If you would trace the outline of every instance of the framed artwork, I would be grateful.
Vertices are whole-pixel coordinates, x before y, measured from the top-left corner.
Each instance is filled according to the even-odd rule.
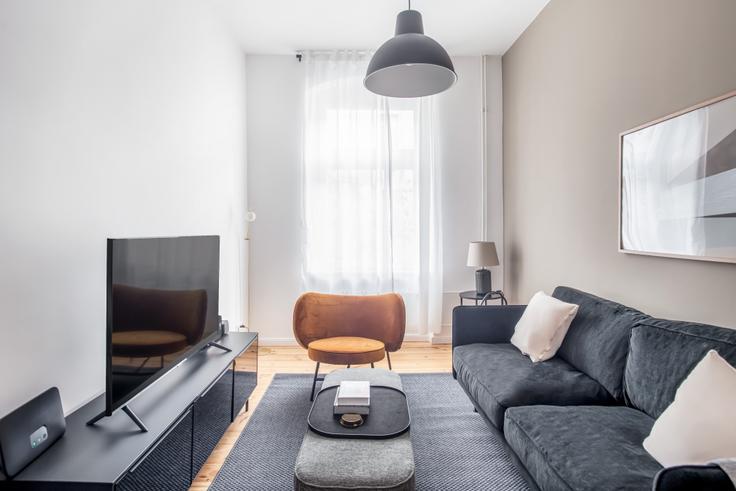
[[[622,133],[619,142],[619,248],[620,252],[711,261],[736,263],[736,90],[729,93]]]

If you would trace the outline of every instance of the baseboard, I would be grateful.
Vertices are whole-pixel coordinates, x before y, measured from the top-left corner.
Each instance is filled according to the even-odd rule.
[[[405,333],[403,341],[410,342],[428,342],[429,340],[429,335],[427,334]]]
[[[433,334],[406,334],[403,341],[409,341],[428,342],[432,344],[438,345],[443,344],[451,344],[452,339],[450,334],[445,335],[441,334]]]
[[[453,343],[452,342],[452,336],[450,335],[433,335],[430,340],[430,343],[434,345],[449,344]]]
[[[403,341],[412,342],[428,342],[432,344],[451,344],[451,335],[442,335],[422,334],[406,333]],[[298,344],[293,337],[269,337],[259,336],[259,346],[298,346]]]
[[[258,342],[260,346],[298,346],[296,339],[292,337],[263,337],[259,335]]]

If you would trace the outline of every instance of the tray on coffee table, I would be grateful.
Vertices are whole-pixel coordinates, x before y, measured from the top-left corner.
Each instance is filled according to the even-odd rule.
[[[322,390],[316,396],[308,417],[308,423],[311,430],[321,435],[336,438],[372,439],[391,438],[400,435],[408,430],[410,426],[410,418],[405,394],[400,390],[390,387],[372,385],[370,389],[370,414],[364,417],[364,422],[361,426],[354,428],[343,427],[339,422],[340,416],[334,414],[334,404],[337,386],[329,387]]]

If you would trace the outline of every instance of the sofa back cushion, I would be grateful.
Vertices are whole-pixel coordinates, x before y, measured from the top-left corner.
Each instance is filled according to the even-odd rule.
[[[736,330],[720,327],[683,321],[675,321],[660,319],[646,319],[633,329],[625,372],[625,395],[627,404],[644,412],[654,418],[658,418],[661,414],[673,401],[677,389],[697,363],[701,361],[707,352],[712,349],[730,364],[736,367]]]
[[[636,323],[649,317],[638,310],[569,287],[559,286],[554,291],[552,296],[562,301],[579,305],[578,313],[572,322],[557,355],[601,384],[618,401],[623,401],[623,375],[627,356],[630,333]]]

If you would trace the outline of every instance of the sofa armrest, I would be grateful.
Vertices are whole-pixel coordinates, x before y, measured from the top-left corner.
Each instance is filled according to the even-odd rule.
[[[731,480],[725,472],[718,466],[714,464],[707,465],[684,465],[665,468],[658,472],[655,477],[652,489],[655,491],[685,491],[697,489],[716,491],[732,491],[735,489]]]
[[[525,310],[526,305],[509,305],[495,306],[458,306],[453,309],[452,332],[452,340],[453,358],[455,348],[459,346],[478,343],[494,344],[510,342],[516,324]],[[453,377],[457,377],[453,361]]]
[[[458,306],[453,309],[452,332],[452,348],[459,346],[476,343],[486,343],[490,344],[501,343],[508,343],[514,331],[515,326],[525,309],[527,305],[508,305],[504,306]]]

